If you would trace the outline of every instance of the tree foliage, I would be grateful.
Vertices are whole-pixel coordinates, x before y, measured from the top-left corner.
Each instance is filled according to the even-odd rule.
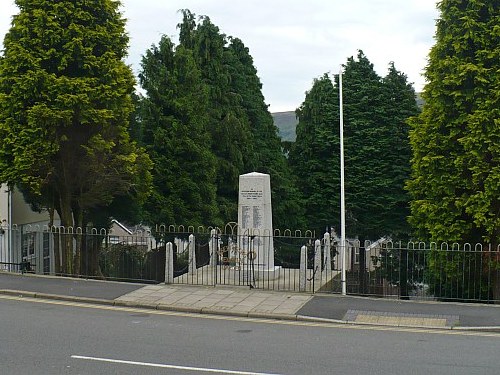
[[[404,74],[395,69],[394,64],[390,64],[388,75],[383,80],[374,72],[373,65],[360,50],[356,59],[349,58],[345,67],[343,84],[344,102],[346,196],[346,203],[348,232],[367,238],[375,238],[385,235],[400,235],[407,232],[406,219],[408,212],[408,198],[404,190],[404,184],[409,175],[409,159],[408,130],[405,121],[409,116],[417,114],[418,110],[415,99],[415,93]]]
[[[294,186],[285,157],[282,152],[279,137],[261,91],[262,87],[248,49],[240,39],[226,36],[205,15],[198,18],[188,10],[182,10],[183,20],[178,26],[180,33],[178,46],[164,36],[158,47],[154,47],[145,54],[141,83],[147,94],[141,104],[138,136],[150,151],[156,163],[155,172],[156,188],[148,212],[157,214],[149,217],[155,217],[166,223],[201,224],[213,225],[235,220],[237,216],[238,188],[239,175],[253,171],[269,173],[271,178],[275,225],[294,226],[300,221],[300,208],[297,204],[297,190]],[[201,147],[198,153],[191,145],[182,143],[185,136]],[[201,189],[202,195],[189,196],[187,191]],[[199,201],[200,197],[208,200],[204,204]],[[198,186],[192,185],[188,181],[197,181]],[[211,203],[214,196],[216,200],[216,207]],[[161,130],[162,136],[152,136]],[[182,180],[188,184],[183,188]],[[179,133],[179,125],[184,130]]]
[[[216,158],[217,169],[216,174],[217,198],[220,211],[224,221],[234,220],[237,216],[238,178],[240,174],[251,171],[250,164],[253,159],[250,126],[248,119],[241,104],[241,96],[231,90],[231,80],[230,61],[232,57],[227,48],[227,38],[207,16],[200,17],[199,24],[193,23],[194,15],[187,10],[183,10],[183,21],[179,26],[181,38],[180,45],[192,48],[197,64],[201,72],[203,81],[208,86],[208,130],[212,141],[212,151]]]
[[[340,178],[339,105],[339,94],[326,73],[321,78],[314,80],[313,87],[306,94],[305,100],[296,112],[299,120],[296,130],[297,138],[290,151],[289,160],[293,172],[300,183],[299,187],[303,197],[303,202],[305,209],[305,219],[309,227],[319,231],[323,231],[333,225],[338,228],[340,220]]]
[[[410,137],[413,152],[411,179],[408,183],[408,189],[412,197],[410,221],[419,237],[437,242],[489,242],[495,249],[499,242],[500,236],[500,75],[499,67],[500,55],[500,15],[496,1],[460,0],[444,0],[439,3],[440,17],[437,22],[436,42],[429,54],[429,63],[425,72],[427,84],[422,95],[425,102],[422,113],[412,119]],[[437,296],[456,295],[460,298],[477,298],[477,292],[484,299],[490,299],[500,280],[489,272],[500,267],[498,259],[490,258],[486,252],[459,252],[450,259],[450,254],[444,251],[434,250],[429,263],[429,281]]]
[[[445,0],[439,3],[440,17],[437,23],[436,42],[431,51],[425,74],[427,81],[423,94],[425,104],[421,115],[412,119],[410,137],[413,151],[412,166],[412,178],[407,185],[412,197],[410,220],[420,237],[438,241],[468,241],[472,242],[489,241],[497,244],[500,237],[500,75],[499,67],[500,55],[500,16],[496,1]]]
[[[247,166],[247,170],[253,170],[269,174],[271,178],[271,187],[273,210],[273,225],[278,228],[300,228],[304,225],[303,216],[303,209],[300,202],[299,193],[285,156],[283,152],[278,130],[269,111],[262,93],[262,86],[248,48],[237,38],[230,38],[228,49],[230,59],[231,87],[232,91],[241,97],[241,104],[249,122],[253,147],[252,156]]]
[[[168,37],[163,36],[157,46],[152,46],[143,57],[140,81],[147,94],[141,104],[141,139],[155,164],[154,173],[154,189],[145,206],[146,221],[152,224],[158,223],[191,225],[218,224],[218,211],[216,203],[216,169],[215,158],[211,150],[211,139],[207,130],[208,118],[208,88],[202,81],[200,72],[194,59],[192,51],[181,45],[176,48]]]
[[[406,76],[390,64],[387,76],[383,79],[375,73],[373,66],[363,52],[359,51],[357,58],[350,57],[344,67],[343,80],[344,128],[346,192],[346,230],[349,237],[378,238],[384,235],[400,235],[408,232],[406,217],[408,213],[408,197],[404,189],[404,184],[409,175],[410,150],[407,138],[408,130],[405,120],[418,112],[415,99],[415,93]],[[307,222],[316,228],[324,228],[332,225],[338,228],[340,220],[339,101],[338,91],[339,77],[335,75],[335,87],[325,74],[321,79],[315,80],[312,88],[306,95],[305,101],[297,111],[299,122],[297,129],[297,139],[290,153],[290,162],[299,181],[305,204]]]
[[[13,19],[11,28],[4,39],[4,53],[0,60],[0,136],[2,140],[0,148],[0,180],[20,186],[44,206],[57,212],[64,227],[82,226],[93,219],[88,214],[96,208],[109,206],[117,196],[131,195],[140,200],[146,195],[149,187],[151,165],[148,156],[130,140],[127,130],[132,104],[131,97],[134,87],[134,79],[130,69],[123,61],[126,54],[128,38],[124,30],[125,22],[119,11],[119,2],[110,0],[48,1],[34,1],[16,0],[20,11]],[[70,272],[73,268],[71,246],[63,256],[62,272]],[[77,260],[74,265],[77,271]]]

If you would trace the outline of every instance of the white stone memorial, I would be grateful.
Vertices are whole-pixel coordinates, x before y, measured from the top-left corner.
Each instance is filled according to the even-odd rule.
[[[270,175],[253,172],[239,176],[238,224],[240,233],[238,233],[238,247],[240,252],[244,253],[242,257],[242,265],[244,270],[249,270],[255,278],[260,279],[275,278],[275,271],[280,267],[275,267],[274,260],[272,214],[270,180]]]

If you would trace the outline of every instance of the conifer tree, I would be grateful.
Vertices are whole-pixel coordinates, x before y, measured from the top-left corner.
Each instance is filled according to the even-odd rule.
[[[215,158],[210,148],[211,144],[210,136],[207,130],[208,116],[208,87],[202,82],[201,75],[191,51],[181,45],[176,48],[168,37],[163,36],[157,46],[152,46],[143,58],[140,79],[141,85],[146,91],[146,96],[142,101],[141,137],[155,165],[154,172],[154,189],[145,206],[145,218],[150,224],[205,225],[220,225],[215,194],[216,190],[215,179],[216,175]]]
[[[374,238],[386,233],[389,229],[383,225],[382,211],[386,202],[384,191],[388,186],[388,182],[385,177],[384,158],[389,141],[387,131],[387,127],[384,123],[383,95],[381,79],[374,70],[373,65],[360,50],[356,58],[350,57],[345,65],[343,81],[344,113],[346,196],[346,205],[347,235],[352,236],[359,236],[363,239],[368,238]]]
[[[344,104],[345,150],[346,200],[348,234],[370,239],[376,239],[385,235],[399,236],[408,234],[406,219],[408,212],[408,198],[404,190],[404,184],[409,174],[409,148],[407,136],[408,132],[405,120],[418,112],[414,92],[405,75],[395,69],[394,64],[390,64],[388,75],[383,79],[376,74],[372,64],[361,50],[355,58],[349,58],[345,67],[343,84]]]
[[[119,11],[120,2],[108,0],[51,1],[47,0],[33,1],[15,0],[20,12],[13,19],[11,28],[4,38],[4,53],[0,61],[0,181],[19,185],[48,209],[57,211],[64,227],[81,227],[92,221],[88,214],[96,208],[109,206],[116,197],[131,194],[138,199],[144,198],[149,188],[151,163],[147,155],[130,140],[127,130],[134,86],[134,80],[131,70],[123,61],[127,50],[128,37],[125,32],[125,22]],[[70,273],[79,272],[80,246],[75,249],[69,240],[62,252],[62,259],[56,254],[56,272]]]
[[[248,49],[240,39],[226,36],[220,32],[217,26],[213,25],[208,17],[201,17],[198,26],[193,14],[187,10],[183,10],[184,20],[180,25],[180,44],[192,48],[205,83],[209,89],[209,131],[213,140],[212,149],[217,158],[217,194],[223,217],[227,220],[234,220],[236,216],[238,183],[238,176],[243,173],[257,171],[271,174],[274,222],[276,226],[297,228],[300,224],[301,210],[298,198],[298,192],[293,183],[281,146],[277,131],[262,94],[262,87]]]
[[[344,68],[343,86],[346,195],[346,229],[348,237],[358,237],[362,239],[377,239],[385,235],[401,236],[409,234],[406,219],[408,212],[408,198],[403,185],[409,174],[409,158],[408,129],[405,122],[408,117],[417,114],[415,94],[405,75],[398,71],[391,63],[388,75],[383,79],[376,74],[371,63],[360,50],[356,59],[349,58]],[[337,228],[340,220],[339,117],[338,74],[335,78],[335,87],[325,74],[321,79],[315,81],[312,89],[307,93],[305,101],[297,111],[299,122],[297,129],[297,139],[290,153],[290,162],[300,183],[306,209],[306,217],[310,226],[325,228],[332,225]]]
[[[338,103],[338,91],[333,85],[326,73],[320,78],[315,80],[311,89],[306,94],[305,100],[296,112],[299,120],[296,131],[297,136],[296,141],[292,146],[289,156],[289,160],[292,170],[298,181],[300,181],[299,188],[304,199],[303,204],[305,208],[305,218],[308,227],[316,230],[320,233],[331,226],[338,228],[340,220],[340,157]]]
[[[386,197],[384,220],[384,225],[390,230],[385,234],[390,234],[397,238],[402,239],[409,236],[410,230],[407,218],[409,214],[409,195],[405,188],[406,181],[410,178],[410,168],[411,148],[409,142],[409,130],[408,119],[418,114],[420,110],[417,105],[415,91],[405,74],[396,69],[395,64],[391,61],[388,73],[383,79],[383,93],[384,123],[387,128],[387,142],[384,149],[383,167],[384,175],[389,181],[383,191]]]
[[[425,72],[427,83],[422,96],[425,101],[422,113],[411,121],[410,139],[413,152],[411,180],[407,184],[412,198],[410,222],[420,238],[438,242],[489,242],[494,249],[498,246],[500,237],[500,79],[499,69],[500,53],[499,33],[500,15],[497,1],[459,0],[443,0],[437,5],[440,11],[435,38],[436,42],[429,54],[429,63]],[[468,299],[491,299],[494,289],[498,293],[500,281],[497,273],[490,273],[500,267],[498,259],[488,257],[487,253],[457,252],[450,260],[450,254],[435,250],[429,260],[429,283],[435,295]]]
[[[500,49],[498,28],[500,17],[497,1],[459,0],[444,0],[439,3],[440,17],[437,22],[436,42],[430,53],[425,75],[428,82],[422,95],[425,102],[421,115],[412,119],[411,143],[413,151],[412,166],[412,177],[407,186],[412,196],[410,221],[421,238],[437,241],[468,241],[473,242],[490,241],[498,245],[500,234],[500,77],[499,69]]]
[[[203,81],[208,87],[208,129],[212,141],[212,151],[216,157],[217,173],[216,171],[217,200],[223,221],[234,221],[237,217],[238,182],[240,174],[252,171],[253,155],[253,146],[249,120],[241,104],[241,96],[231,90],[231,75],[228,67],[231,56],[227,49],[227,40],[225,35],[220,32],[219,28],[210,21],[209,17],[203,16],[200,23],[195,26],[193,14],[187,10],[183,10],[183,22],[179,24],[180,34],[180,45],[192,49],[199,69],[200,69]]]
[[[273,214],[273,223],[276,228],[290,228],[297,229],[302,227],[302,209],[299,198],[299,191],[295,186],[294,181],[285,156],[282,151],[281,142],[278,134],[278,130],[269,111],[262,93],[262,86],[253,63],[253,59],[248,49],[239,38],[230,38],[230,43],[228,47],[229,64],[232,91],[241,97],[241,104],[249,121],[253,146],[253,156],[247,166],[247,170],[251,168],[256,171],[269,174],[271,178],[271,183]]]

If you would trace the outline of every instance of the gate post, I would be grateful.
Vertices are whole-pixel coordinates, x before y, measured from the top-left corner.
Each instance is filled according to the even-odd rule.
[[[301,247],[300,260],[299,282],[299,291],[304,291],[306,290],[307,268],[307,248],[305,245]]]
[[[165,276],[165,284],[172,284],[173,282],[174,276],[173,255],[173,246],[171,242],[168,242],[166,245]]]
[[[189,257],[188,274],[192,274],[196,273],[196,268],[197,270],[196,264],[195,237],[192,233],[189,237]]]
[[[210,260],[209,262],[210,266],[215,267],[217,264],[217,262],[219,254],[218,250],[219,238],[217,234],[217,230],[213,228],[210,232],[209,248],[209,252]]]
[[[321,261],[322,263],[321,250],[321,242],[320,240],[316,240],[314,250],[315,248],[314,259],[314,279],[318,281],[321,277],[322,267]]]
[[[328,277],[331,273],[332,269],[331,265],[330,240],[330,233],[326,232],[324,235],[324,258],[323,256],[324,262],[324,269],[327,276]]]

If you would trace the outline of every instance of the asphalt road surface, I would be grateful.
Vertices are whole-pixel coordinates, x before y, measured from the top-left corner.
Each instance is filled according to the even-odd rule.
[[[237,374],[241,375],[304,374],[494,374],[500,373],[500,334],[494,333],[425,330],[379,327],[373,328],[303,322],[263,321],[232,317],[202,316],[138,309],[122,309],[106,306],[94,306],[58,301],[31,300],[0,295],[0,374],[51,374]]]

